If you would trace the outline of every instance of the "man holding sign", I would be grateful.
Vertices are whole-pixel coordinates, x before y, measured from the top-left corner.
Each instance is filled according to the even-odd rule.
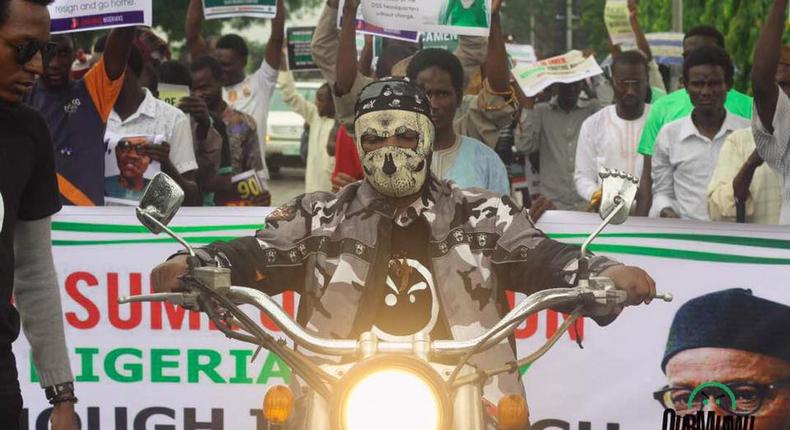
[[[26,100],[27,104],[41,112],[46,120],[52,135],[62,204],[82,206],[100,206],[104,204],[104,136],[109,116],[122,88],[124,70],[135,33],[135,28],[127,27],[113,30],[108,36],[103,57],[81,80],[71,80],[71,68],[76,56],[74,40],[70,34],[56,34],[49,40],[54,44],[55,54]]]
[[[261,156],[265,158],[265,147],[269,106],[275,87],[282,58],[282,48],[284,41],[284,31],[285,13],[284,0],[277,3],[277,14],[272,21],[272,31],[266,46],[265,58],[256,72],[249,76],[245,73],[249,52],[245,40],[236,34],[223,35],[218,41],[213,53],[201,35],[201,27],[204,16],[202,0],[190,0],[186,18],[186,30],[187,42],[192,58],[197,58],[210,54],[214,55],[221,63],[223,70],[223,98],[230,107],[253,117],[256,121]],[[268,178],[268,170],[263,162],[263,176]]]

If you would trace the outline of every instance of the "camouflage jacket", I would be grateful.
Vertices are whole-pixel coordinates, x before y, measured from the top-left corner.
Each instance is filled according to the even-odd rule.
[[[293,289],[301,294],[297,321],[320,336],[330,338],[355,338],[355,334],[370,329],[375,311],[369,307],[372,290],[383,283],[390,254],[388,247],[393,224],[406,226],[423,216],[429,226],[430,234],[426,241],[432,263],[436,294],[453,339],[468,339],[479,335],[499,321],[506,310],[505,289],[529,294],[543,289],[568,286],[579,252],[577,247],[550,240],[531,223],[526,212],[510,199],[481,189],[460,189],[453,182],[440,181],[431,176],[422,196],[406,210],[397,214],[390,200],[383,198],[365,180],[348,186],[337,194],[317,193],[303,195],[269,215],[265,227],[254,236],[225,243],[215,243],[204,249],[221,265],[232,269],[233,284],[254,287],[272,295]],[[501,375],[485,387],[484,397],[495,405],[503,394],[524,393],[517,373]],[[484,370],[516,359],[512,346],[505,342],[472,358],[471,362]],[[618,263],[597,256],[591,263],[592,273]]]

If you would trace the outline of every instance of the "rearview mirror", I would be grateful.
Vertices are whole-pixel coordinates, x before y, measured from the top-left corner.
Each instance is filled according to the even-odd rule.
[[[602,219],[610,218],[609,224],[617,225],[624,223],[629,216],[638,188],[639,181],[635,176],[621,171],[609,169],[603,169],[599,174],[602,180],[602,197],[599,212]]]
[[[150,231],[155,234],[160,234],[163,230],[162,226],[166,226],[173,218],[183,203],[184,197],[184,193],[180,186],[171,178],[164,173],[158,172],[153,178],[147,187],[136,211],[138,220]]]

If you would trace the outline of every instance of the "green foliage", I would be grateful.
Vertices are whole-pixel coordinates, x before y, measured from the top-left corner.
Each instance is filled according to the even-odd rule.
[[[716,28],[724,34],[728,53],[732,56],[737,68],[735,87],[742,91],[748,91],[750,87],[750,75],[756,42],[759,36],[760,29],[764,22],[773,3],[773,0],[720,0],[714,1],[692,0],[684,0],[684,32],[698,25],[710,25]],[[646,32],[667,31],[671,28],[671,0],[640,0],[640,17]]]

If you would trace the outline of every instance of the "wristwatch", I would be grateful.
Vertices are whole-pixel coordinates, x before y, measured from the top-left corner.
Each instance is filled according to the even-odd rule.
[[[54,405],[58,403],[67,402],[77,403],[78,399],[74,394],[74,387],[73,382],[68,382],[49,386],[44,388],[46,397],[50,404]]]

